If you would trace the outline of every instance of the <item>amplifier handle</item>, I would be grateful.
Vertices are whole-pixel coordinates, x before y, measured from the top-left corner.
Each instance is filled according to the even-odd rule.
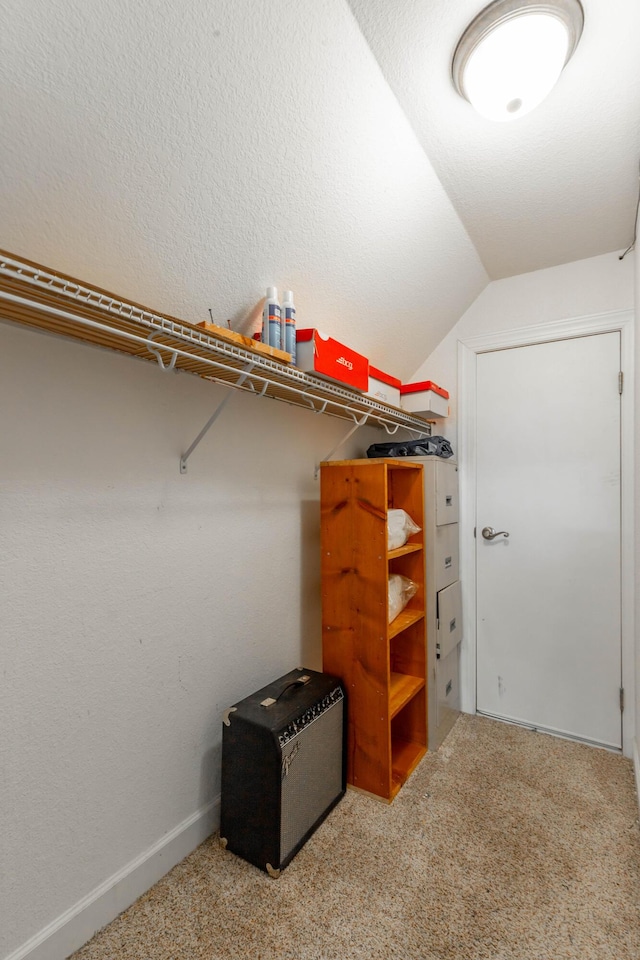
[[[305,685],[310,681],[311,677],[303,673],[299,678],[286,684],[276,698],[269,697],[262,701],[261,702],[261,706],[265,707],[269,707],[277,703],[287,690],[293,687],[300,687]]]

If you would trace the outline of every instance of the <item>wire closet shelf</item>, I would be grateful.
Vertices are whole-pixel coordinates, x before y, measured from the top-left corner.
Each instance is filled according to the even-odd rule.
[[[160,314],[30,263],[0,252],[0,318],[118,351],[156,363],[163,372],[182,370],[222,385],[350,421],[355,426],[369,425],[382,428],[391,436],[401,428],[417,436],[431,436],[431,424],[424,419],[261,354],[218,337],[196,325]]]

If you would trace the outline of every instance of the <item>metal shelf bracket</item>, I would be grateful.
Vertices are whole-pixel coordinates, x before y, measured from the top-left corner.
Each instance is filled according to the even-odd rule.
[[[361,418],[357,419],[354,417],[355,422],[347,433],[330,451],[323,459],[323,462],[329,460],[333,455],[349,438],[359,427],[364,425],[369,418],[369,414],[365,413]],[[314,479],[318,479],[320,468],[320,464],[316,464],[314,471]]]
[[[180,459],[180,473],[183,474],[187,473],[187,463],[188,459],[192,453],[218,418],[232,395],[230,391],[219,405],[195,439]]]
[[[218,418],[232,395],[231,390],[221,402],[195,439],[180,459],[180,473],[183,474],[187,473],[187,463],[188,459],[192,453]],[[249,362],[244,368],[238,379],[235,383],[227,385],[230,387],[240,387],[249,375],[254,366],[254,362]]]
[[[151,333],[147,339],[147,348],[156,358],[160,370],[164,372],[170,372],[174,371],[177,357],[177,352],[169,347],[161,345],[157,345],[152,342],[154,337],[160,332],[156,330]],[[166,364],[159,350],[159,346],[168,351],[171,356],[170,362]]]
[[[391,426],[386,423],[383,423],[383,426],[387,435],[392,436],[397,432],[399,428],[399,424],[395,424],[392,429]],[[409,429],[411,428],[406,428]]]

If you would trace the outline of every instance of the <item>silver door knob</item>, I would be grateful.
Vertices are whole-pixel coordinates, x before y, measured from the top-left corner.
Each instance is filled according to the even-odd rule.
[[[493,540],[497,537],[502,535],[506,538],[510,537],[508,531],[496,531],[491,527],[486,527],[482,529],[482,537],[487,540]]]

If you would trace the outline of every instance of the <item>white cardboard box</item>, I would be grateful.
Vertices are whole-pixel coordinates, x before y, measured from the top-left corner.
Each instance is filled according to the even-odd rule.
[[[387,404],[398,407],[400,406],[400,393],[401,381],[372,366],[369,366],[369,377],[367,395],[375,399]]]
[[[439,418],[447,417],[449,412],[449,393],[431,381],[423,381],[409,384],[402,384],[400,389],[401,399],[401,405],[404,410],[424,416],[431,416]]]

